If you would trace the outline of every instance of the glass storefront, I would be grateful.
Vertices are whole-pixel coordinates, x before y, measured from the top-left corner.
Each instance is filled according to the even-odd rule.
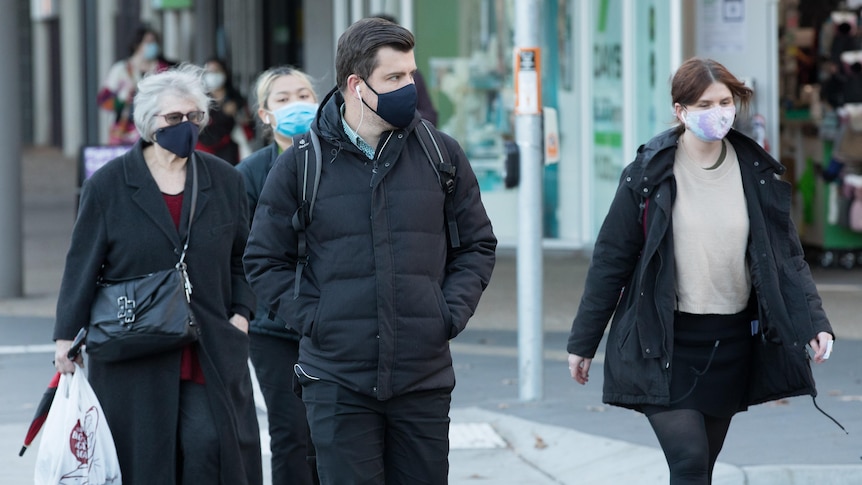
[[[564,246],[579,247],[591,244],[617,187],[621,169],[634,158],[634,150],[626,150],[623,143],[625,126],[632,126],[634,147],[670,126],[671,114],[668,80],[670,75],[669,2],[661,0],[547,0],[543,3],[542,88],[543,104],[558,111],[560,161],[545,166],[543,226],[546,238]],[[514,138],[512,61],[515,25],[513,0],[442,0],[431,5],[426,2],[414,2],[417,64],[427,79],[432,97],[440,113],[439,127],[460,141],[477,174],[486,206],[502,245],[513,245],[517,241],[518,189],[507,189],[504,184],[506,143]],[[632,53],[624,59],[623,8],[632,8],[633,37],[629,36]],[[623,96],[625,76],[632,76],[634,89],[629,97]],[[587,26],[591,47],[586,49],[578,29]],[[436,29],[432,26],[455,23],[452,29]],[[587,22],[577,14],[584,11],[591,13]],[[626,110],[634,123],[624,125]],[[585,123],[583,112],[585,108],[592,114]],[[588,65],[589,75],[581,73]],[[586,54],[590,63],[581,62]]]

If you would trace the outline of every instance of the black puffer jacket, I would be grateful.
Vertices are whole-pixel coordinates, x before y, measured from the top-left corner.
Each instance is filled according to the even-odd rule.
[[[594,356],[609,320],[613,314],[604,363],[605,380],[603,400],[607,403],[637,409],[643,404],[668,405],[674,334],[675,278],[671,214],[675,193],[675,181],[672,172],[678,136],[673,130],[667,130],[640,147],[635,161],[625,169],[615,197],[598,236],[582,299],[567,345],[567,352],[589,358]],[[732,130],[727,137],[738,154],[750,222],[750,233],[747,253],[752,282],[758,306],[758,316],[763,333],[756,341],[747,405],[785,397],[816,393],[805,344],[821,330],[832,333],[790,216],[791,192],[789,184],[776,178],[786,170],[750,138]]]
[[[257,206],[266,179],[279,154],[279,145],[274,142],[258,150],[236,165],[236,169],[243,175],[250,211],[249,220],[251,221]],[[299,341],[299,334],[291,329],[283,322],[273,319],[265,302],[259,299],[257,303],[257,308],[249,325],[250,333],[286,338],[295,341]]]
[[[454,375],[448,341],[466,327],[490,278],[494,266],[496,240],[481,200],[477,180],[462,150],[453,139],[435,130],[434,136],[448,152],[457,170],[454,201],[461,246],[450,250],[444,223],[444,191],[413,130],[419,120],[418,114],[407,129],[383,133],[374,161],[368,160],[344,135],[340,111],[343,100],[337,91],[324,99],[312,129],[321,137],[322,171],[312,221],[307,230],[309,265],[302,274],[301,294],[294,300],[294,283],[298,240],[290,222],[298,204],[294,147],[281,155],[269,175],[260,198],[244,259],[246,272],[256,294],[281,318],[301,334],[299,364],[309,376],[335,382],[356,391],[382,400],[411,391],[454,387]]]

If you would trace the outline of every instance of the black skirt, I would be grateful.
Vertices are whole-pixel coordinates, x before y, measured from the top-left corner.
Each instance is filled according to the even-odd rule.
[[[706,415],[717,417],[732,417],[736,412],[747,409],[744,400],[748,385],[752,340],[751,313],[746,311],[732,315],[676,313],[674,323],[675,338],[671,368],[670,409],[695,409]],[[648,415],[668,408],[649,406]]]

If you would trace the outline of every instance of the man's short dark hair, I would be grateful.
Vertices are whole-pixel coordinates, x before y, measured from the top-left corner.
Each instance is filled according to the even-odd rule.
[[[377,66],[377,52],[382,47],[389,47],[401,52],[408,52],[414,49],[415,43],[414,37],[410,31],[399,25],[380,18],[372,17],[359,20],[350,26],[340,37],[338,41],[336,57],[336,80],[338,89],[343,92],[347,85],[347,78],[352,74],[357,74],[363,79],[367,79]]]

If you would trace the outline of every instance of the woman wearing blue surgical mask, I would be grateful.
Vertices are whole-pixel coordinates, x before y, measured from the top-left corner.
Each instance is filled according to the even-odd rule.
[[[137,85],[144,75],[165,70],[173,64],[165,60],[161,55],[159,35],[149,27],[141,27],[136,31],[131,43],[129,57],[116,62],[110,69],[97,94],[97,101],[101,109],[110,113],[111,117],[108,136],[108,145],[133,145],[140,136],[133,122],[133,102]]]
[[[305,407],[300,397],[294,391],[294,373],[286,372],[298,359],[299,335],[286,327],[284,323],[271,319],[269,309],[259,301],[257,310],[249,328],[251,359],[267,406],[270,438],[272,478],[272,485],[298,484],[305,485],[318,483],[314,460],[308,458],[314,455],[306,420]],[[307,132],[317,112],[317,98],[308,75],[290,67],[276,67],[262,73],[256,82],[257,114],[265,137],[273,139],[271,143],[242,161],[237,167],[244,177],[252,217],[266,178],[277,157],[293,143],[293,136]]]

